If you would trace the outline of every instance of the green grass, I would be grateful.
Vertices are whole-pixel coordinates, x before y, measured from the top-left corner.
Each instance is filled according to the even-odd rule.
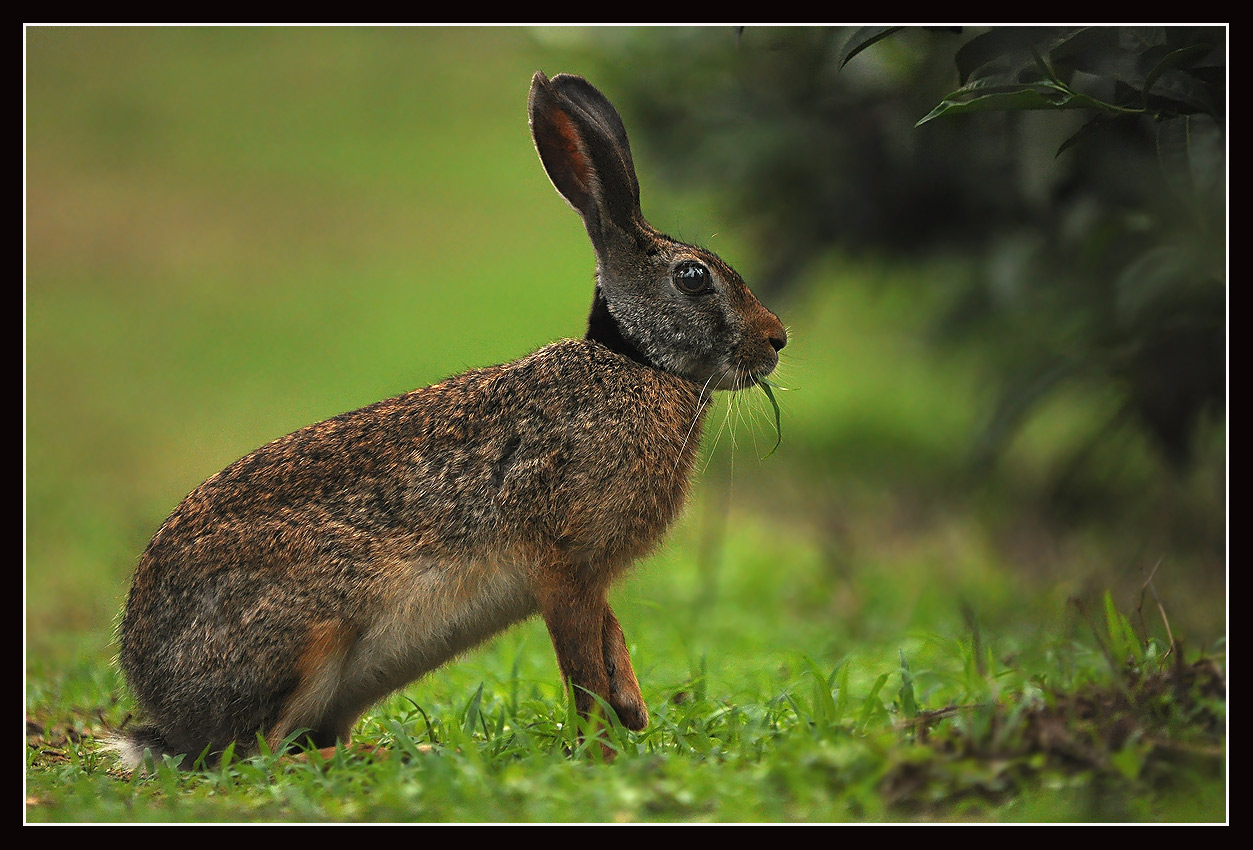
[[[790,329],[776,382],[783,441],[767,398],[754,391],[710,416],[697,495],[667,545],[625,579],[613,596],[654,721],[643,733],[612,732],[621,754],[610,765],[579,749],[543,623],[521,625],[380,705],[357,726],[355,741],[387,746],[387,760],[346,754],[323,766],[260,757],[207,771],[119,777],[99,748],[99,735],[134,709],[113,663],[112,629],[138,552],[178,500],[199,482],[267,439],[465,368],[516,358],[555,338],[579,334],[590,299],[592,259],[581,224],[544,178],[525,128],[525,92],[533,70],[595,72],[594,33],[561,38],[528,30],[214,30],[28,29],[25,431],[26,817],[28,821],[470,821],[1225,820],[1225,707],[1208,665],[1225,665],[1225,433],[1212,437],[1213,461],[1183,480],[1163,472],[1134,433],[1123,433],[1077,472],[1062,504],[1052,497],[1056,464],[1091,436],[1108,401],[1074,388],[1031,424],[988,478],[970,478],[966,461],[991,394],[979,364],[995,351],[942,351],[929,344],[930,323],[954,264],[902,265],[833,255],[790,300],[770,300]],[[729,222],[651,179],[658,166],[636,150],[646,212],[658,227],[715,247],[752,282],[756,258]],[[1153,582],[1181,648],[1163,660],[1169,638],[1144,578],[1160,562]]]
[[[891,638],[853,639],[851,623],[831,617],[820,557],[799,544],[759,548],[776,534],[739,513],[716,575],[705,583],[667,580],[664,573],[689,561],[691,540],[681,533],[674,554],[644,566],[616,596],[653,718],[642,734],[612,729],[607,738],[620,754],[609,765],[577,739],[541,623],[528,623],[383,703],[359,724],[355,743],[385,747],[387,759],[348,751],[324,765],[263,757],[190,773],[159,767],[153,776],[118,777],[92,738],[102,729],[94,710],[118,723],[121,683],[102,659],[59,671],[33,670],[30,702],[46,726],[28,747],[28,817],[32,820],[117,820],[610,821],[1089,820],[1223,821],[1223,681],[1209,661],[1178,671],[1157,640],[1144,643],[1122,614],[1096,600],[1092,621],[1064,600],[1054,614],[1063,625],[1055,635],[993,630],[980,621],[916,610],[905,618],[932,628],[880,626]],[[908,611],[917,593],[864,576],[858,581],[879,596],[860,613],[873,624]],[[994,598],[970,600],[970,610],[1006,615]],[[768,581],[763,562],[788,564],[786,581]]]

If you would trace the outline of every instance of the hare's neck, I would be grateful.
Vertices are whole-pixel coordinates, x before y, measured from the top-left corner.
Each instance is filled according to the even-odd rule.
[[[612,350],[644,365],[659,368],[624,335],[618,322],[609,310],[599,286],[597,286],[592,307],[589,315],[587,332],[585,336],[587,340],[598,342]]]

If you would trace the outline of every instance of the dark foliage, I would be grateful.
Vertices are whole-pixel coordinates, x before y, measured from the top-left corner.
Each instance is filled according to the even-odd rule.
[[[978,340],[988,345],[1003,388],[978,447],[984,460],[993,459],[1049,392],[1078,381],[1117,399],[1114,427],[1137,422],[1176,469],[1187,468],[1199,423],[1222,414],[1226,393],[1225,144],[1226,31],[1221,28],[1123,27],[1031,27],[965,31],[887,28],[646,31],[629,45],[631,59],[614,82],[648,145],[665,156],[675,181],[718,186],[753,226],[768,268],[760,285],[771,290],[793,287],[814,257],[832,248],[904,258],[960,255],[976,259],[968,278],[943,300],[942,341]]]

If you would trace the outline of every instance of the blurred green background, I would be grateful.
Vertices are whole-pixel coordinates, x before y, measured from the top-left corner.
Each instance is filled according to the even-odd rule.
[[[646,599],[663,621],[669,597],[714,597],[725,565],[744,562],[787,603],[744,613],[746,624],[793,618],[819,640],[851,635],[893,641],[908,629],[960,629],[962,603],[973,603],[987,622],[1060,628],[1066,597],[1110,590],[1130,610],[1150,570],[1177,635],[1198,648],[1226,635],[1226,432],[1221,408],[1185,424],[1185,463],[1164,453],[1152,428],[1121,414],[1129,398],[1118,384],[1093,380],[1055,382],[1020,417],[1006,414],[1007,363],[1032,363],[1019,344],[1036,334],[1090,362],[1054,320],[1073,302],[1030,303],[1008,320],[994,310],[962,311],[992,269],[1023,268],[1023,235],[1047,231],[1055,185],[1085,177],[1054,150],[1077,123],[1033,115],[1007,136],[975,144],[994,116],[969,116],[934,135],[912,127],[958,80],[943,34],[910,33],[838,66],[848,31],[505,28],[32,28],[26,31],[26,651],[40,666],[111,657],[111,631],[139,551],[179,499],[204,479],[262,443],[309,423],[472,367],[514,359],[556,338],[581,335],[592,289],[593,258],[579,219],[552,190],[530,143],[524,104],[533,71],[584,73],[619,106],[632,137],[645,214],[657,228],[713,249],[734,265],[790,329],[781,367],[782,444],[774,455],[774,417],[763,397],[729,399],[709,418],[700,484],[672,545],[627,581],[623,596]],[[734,653],[758,665],[770,651],[838,658],[840,646],[777,646],[748,629]],[[1057,253],[1056,278],[1077,274],[1075,252]],[[726,636],[695,629],[693,651],[707,651]],[[885,159],[878,137],[922,158]],[[627,633],[647,646],[648,629],[635,621]],[[805,152],[781,143],[797,136],[815,141]],[[841,168],[813,169],[815,151]]]

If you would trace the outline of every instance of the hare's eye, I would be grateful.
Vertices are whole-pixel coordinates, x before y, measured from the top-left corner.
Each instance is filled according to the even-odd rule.
[[[704,265],[695,261],[685,261],[676,266],[672,274],[672,279],[677,289],[681,292],[688,295],[698,295],[710,290],[710,273]]]

